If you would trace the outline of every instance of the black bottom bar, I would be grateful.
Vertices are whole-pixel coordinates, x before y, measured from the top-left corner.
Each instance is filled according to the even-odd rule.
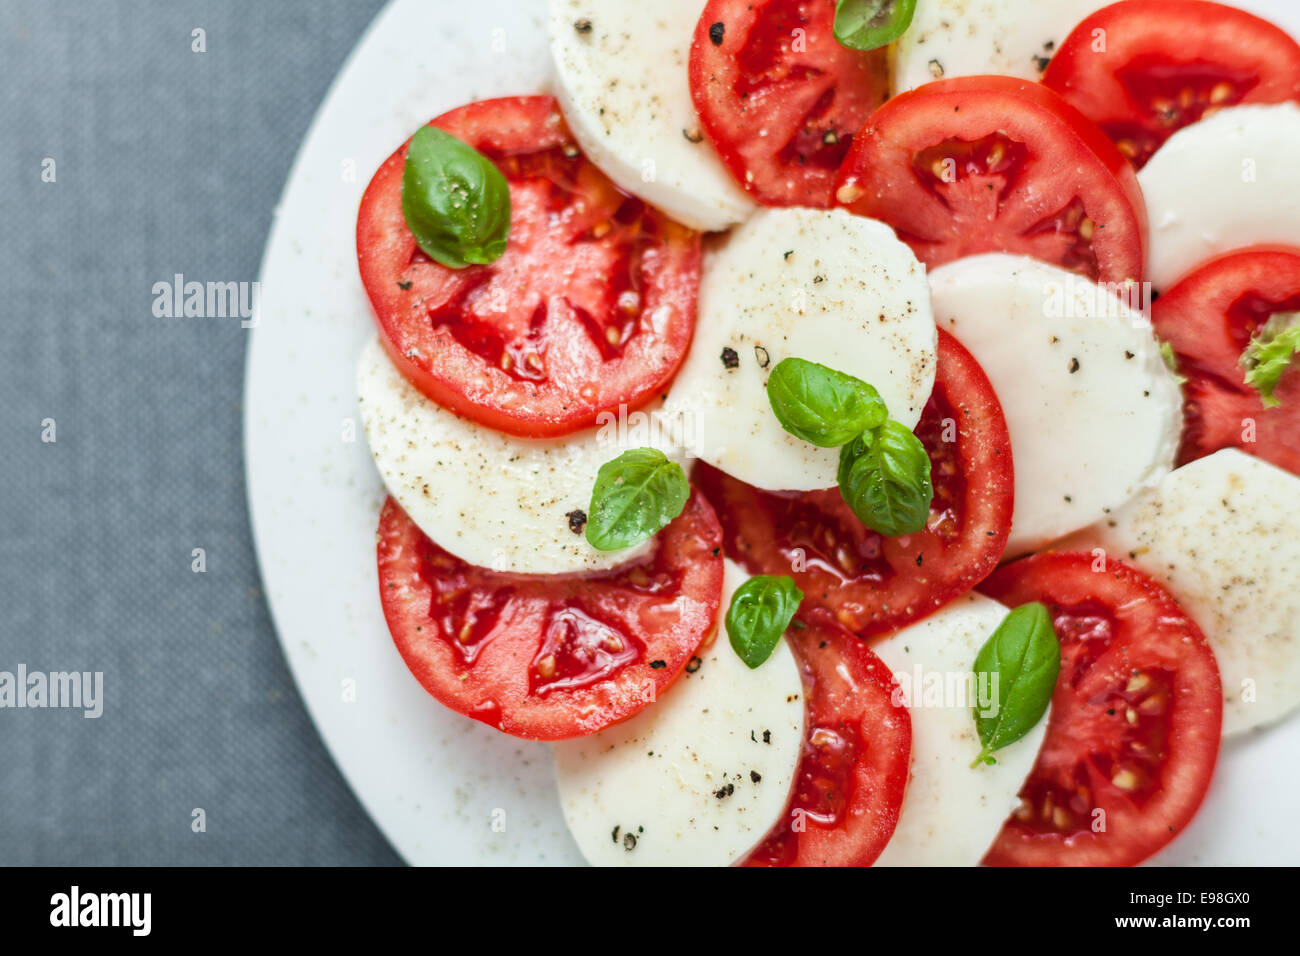
[[[487,928],[495,950],[512,929],[535,942],[572,939],[575,947],[612,944],[619,927],[637,937],[649,931],[675,949],[685,940],[769,944],[780,922],[810,932],[881,942],[880,929],[913,937],[927,948],[948,938],[958,943],[1022,945],[1037,931],[1067,932],[1071,942],[1131,935],[1171,939],[1193,933],[1226,945],[1255,929],[1286,929],[1287,878],[1272,870],[1248,869],[1052,871],[986,870],[750,871],[621,872],[513,870],[494,871],[202,869],[47,869],[0,871],[8,888],[0,899],[0,919],[6,940],[77,935],[81,944],[95,940],[246,941],[284,936],[302,944],[318,939],[334,948],[346,939],[375,943],[394,933],[413,933],[432,947]]]

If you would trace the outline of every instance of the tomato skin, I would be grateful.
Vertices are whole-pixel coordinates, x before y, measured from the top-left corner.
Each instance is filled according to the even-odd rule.
[[[697,25],[691,49],[689,72],[692,97],[704,131],[733,176],[761,205],[830,208],[834,176],[856,132],[888,94],[887,51],[860,52],[840,45],[833,35],[836,0],[709,0]],[[795,50],[795,30],[802,30],[802,50]],[[715,42],[715,24],[724,25],[720,42]]]
[[[1201,266],[1155,300],[1151,316],[1158,338],[1171,344],[1181,372],[1188,380],[1183,388],[1185,424],[1178,462],[1183,465],[1225,447],[1235,447],[1300,476],[1300,373],[1293,368],[1284,372],[1274,395],[1282,404],[1266,408],[1259,393],[1246,383],[1239,359],[1254,334],[1273,312],[1300,311],[1300,247],[1259,246],[1228,253]]]
[[[1160,850],[1185,828],[1199,807],[1210,784],[1220,745],[1223,698],[1217,662],[1200,629],[1157,582],[1120,561],[1106,560],[1104,569],[1095,571],[1092,553],[1048,553],[1007,564],[982,584],[979,590],[1011,607],[1035,600],[1048,604],[1061,645],[1062,660],[1045,739],[1036,764],[1021,792],[1022,808],[1008,820],[984,861],[988,865],[1133,866]],[[1094,821],[1105,820],[1105,830],[1093,831]]]
[[[1010,441],[1001,407],[989,381],[975,359],[955,338],[940,328],[936,385],[916,430],[931,455],[935,495],[926,531],[895,539],[884,538],[865,528],[843,501],[838,488],[795,495],[761,491],[699,462],[694,479],[719,510],[729,555],[755,573],[791,575],[805,594],[804,607],[824,607],[844,626],[864,638],[892,632],[923,617],[969,590],[995,569],[1006,547],[1014,504],[1014,477]],[[792,570],[802,560],[804,570]]]
[[[1028,255],[1108,284],[1142,280],[1148,232],[1145,203],[1133,168],[1099,129],[1066,102],[1042,85],[1002,76],[971,76],[936,81],[895,97],[874,113],[856,139],[835,181],[836,201],[852,212],[889,223],[929,268],[986,251]]]
[[[601,413],[642,406],[661,391],[683,361],[693,333],[700,264],[700,236],[620,191],[578,151],[552,97],[536,96],[480,101],[439,116],[430,123],[472,145],[495,163],[509,181],[512,203],[511,231],[506,253],[493,264],[452,271],[420,252],[401,210],[401,186],[408,140],[379,167],[363,195],[357,221],[358,264],[384,346],[405,377],[431,400],[486,427],[526,437],[556,437],[595,424]]]
[[[711,506],[694,492],[681,515],[661,531],[652,557],[606,574],[557,576],[504,574],[464,564],[424,536],[393,499],[387,499],[380,517],[377,551],[381,601],[391,636],[411,672],[430,694],[449,708],[516,737],[540,740],[565,739],[595,732],[641,711],[677,678],[702,640],[713,630],[722,596],[721,532]]]
[[[894,832],[910,771],[911,722],[893,675],[869,648],[822,611],[802,614],[786,635],[804,676],[807,727],[803,756],[797,771],[791,800],[781,822],[743,862],[744,866],[868,866],[878,857]],[[805,826],[801,833],[792,828],[797,810]]]
[[[1245,11],[1205,0],[1123,0],[1094,13],[1076,27],[1055,54],[1042,80],[1108,134],[1139,170],[1172,133],[1204,117],[1208,111],[1243,104],[1271,104],[1300,99],[1300,47],[1284,30]],[[1097,30],[1108,39],[1104,51],[1095,49]]]

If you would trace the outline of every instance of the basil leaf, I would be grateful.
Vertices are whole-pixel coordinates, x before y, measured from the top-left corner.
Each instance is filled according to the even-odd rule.
[[[1296,353],[1300,351],[1300,313],[1275,313],[1251,340],[1241,357],[1240,364],[1246,370],[1245,383],[1258,391],[1265,407],[1278,407],[1281,403],[1273,394],[1283,374],[1290,365]]]
[[[841,45],[863,51],[873,50],[895,41],[905,33],[912,23],[917,0],[838,0],[834,22],[834,35]]]
[[[1171,343],[1163,340],[1160,344],[1160,352],[1165,365],[1168,370],[1174,379],[1175,383],[1181,387],[1187,382],[1187,378],[1181,374],[1178,360]]]
[[[886,537],[896,537],[921,531],[927,523],[933,494],[930,459],[923,445],[908,428],[890,419],[873,432],[866,433],[842,448],[838,474],[838,481],[842,497],[863,524]]]
[[[586,540],[598,550],[611,551],[629,547],[649,539],[682,512],[690,493],[689,483],[680,464],[669,461],[663,452],[648,447],[628,451],[600,467],[587,513]]]
[[[753,670],[765,662],[788,627],[803,598],[803,594],[790,576],[757,576],[748,579],[735,592],[725,618],[725,624],[732,648],[747,666]]]
[[[1052,698],[1060,666],[1060,649],[1048,609],[1043,604],[1035,602],[1019,606],[1006,617],[977,654],[974,666],[977,687],[996,688],[996,703],[989,713],[983,712],[978,704],[973,711],[982,749],[971,766],[995,762],[992,753],[1022,738],[1043,716]]]
[[[841,447],[857,436],[882,425],[888,417],[886,406],[874,387],[854,377],[820,364],[797,358],[787,358],[778,363],[768,378],[767,393],[772,409],[785,430],[799,438],[820,447]]]
[[[459,269],[476,264],[488,264],[499,258],[506,250],[511,218],[511,202],[507,180],[491,161],[459,139],[433,126],[424,126],[412,137],[406,157],[402,185],[402,209],[407,225],[423,252],[448,268]]]

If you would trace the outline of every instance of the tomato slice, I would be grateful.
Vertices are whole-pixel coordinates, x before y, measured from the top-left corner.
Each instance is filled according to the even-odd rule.
[[[1104,8],[1082,21],[1064,41],[1045,72],[1043,83],[1057,92],[1101,128],[1139,169],[1174,132],[1225,107],[1248,103],[1270,104],[1300,99],[1300,47],[1284,30],[1243,10],[1204,0],[1127,0]],[[1104,49],[1098,49],[1099,37],[1105,37]]]
[[[814,611],[800,616],[786,635],[802,669],[805,692],[807,733],[790,803],[781,822],[744,861],[745,866],[867,866],[879,856],[895,829],[910,770],[911,725],[908,711],[894,691],[897,685],[889,669],[855,636],[839,626],[824,612]]]
[[[985,374],[967,350],[950,335],[940,329],[936,383],[916,430],[930,455],[935,493],[926,530],[892,540],[867,529],[845,504],[838,489],[796,494],[764,492],[699,462],[694,480],[720,511],[728,554],[756,574],[791,574],[805,595],[804,606],[825,608],[846,628],[864,637],[891,632],[925,616],[971,588],[994,570],[1003,554],[1011,525],[1014,481],[1010,441],[1000,405]]]
[[[760,203],[776,206],[830,207],[835,174],[848,151],[855,133],[888,95],[888,69],[885,49],[866,53],[841,46],[833,35],[836,0],[709,0],[697,26],[691,50],[689,70],[691,94],[704,131],[735,178]]]
[[[1045,739],[1036,764],[1020,794],[1023,803],[1006,824],[983,862],[990,865],[1134,865],[1170,842],[1192,819],[1209,787],[1219,748],[1223,700],[1217,663],[1201,631],[1167,592],[1145,575],[1113,559],[1094,572],[1094,556],[1082,553],[1047,553],[1008,564],[983,583],[980,590],[1010,607],[1037,600],[1050,607],[1063,656]]]
[[[836,181],[836,200],[854,213],[888,222],[929,267],[974,254],[997,251],[1026,255],[1110,284],[1142,279],[1147,237],[1146,209],[1134,170],[1104,134],[1060,97],[1040,85],[1001,76],[971,76],[933,82],[896,97],[876,111],[856,138]]]
[[[715,622],[722,590],[721,532],[711,506],[696,492],[680,515],[661,532],[651,557],[611,573],[586,576],[529,576],[498,573],[462,562],[425,537],[391,497],[383,507],[378,530],[378,563],[381,600],[391,636],[410,670],[429,693],[449,708],[515,736],[549,741],[593,733],[644,709],[678,676]]]
[[[382,164],[363,195],[357,225],[358,264],[385,346],[404,375],[430,399],[484,426],[527,437],[558,436],[595,423],[600,412],[645,404],[670,380],[686,354],[693,331],[700,262],[700,237],[620,190],[579,152],[551,96],[486,100],[446,113],[431,123],[475,147],[497,165],[509,183],[513,214],[507,251],[494,264],[453,271],[426,257],[406,225],[400,204],[406,145]]]
[[[1239,360],[1254,334],[1275,313],[1300,311],[1300,247],[1261,246],[1229,253],[1201,266],[1156,300],[1151,315],[1158,336],[1171,344],[1181,372],[1188,380],[1184,387],[1184,428],[1178,463],[1194,460],[1226,447],[1234,447],[1300,475],[1300,370],[1285,371],[1273,396],[1282,404],[1266,409],[1258,392],[1247,384]]]

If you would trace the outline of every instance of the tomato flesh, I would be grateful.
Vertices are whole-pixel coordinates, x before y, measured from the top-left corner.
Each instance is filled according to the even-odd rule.
[[[1227,447],[1234,447],[1300,475],[1300,372],[1288,368],[1273,395],[1282,404],[1266,408],[1259,393],[1245,382],[1245,373],[1239,362],[1252,337],[1274,314],[1300,312],[1300,248],[1265,246],[1233,252],[1204,264],[1156,300],[1151,315],[1158,337],[1171,344],[1181,372],[1188,380],[1184,386],[1184,428],[1179,455],[1180,465]]]
[[[1300,99],[1300,46],[1284,31],[1262,19],[1235,8],[1202,0],[1125,0],[1098,11],[1080,23],[1059,48],[1042,80],[1097,124],[1139,169],[1174,132],[1223,108],[1250,103],[1276,103]],[[1106,48],[1098,50],[1098,36],[1106,37]]]
[[[985,860],[988,865],[1136,865],[1172,840],[1192,819],[1208,788],[1218,754],[1223,702],[1218,669],[1212,651],[1198,627],[1157,583],[1127,565],[1081,553],[1047,553],[1008,564],[983,583],[979,589],[1010,607],[1037,600],[1048,605],[1061,646],[1062,665],[1053,699],[1046,736],[1034,768],[1021,791],[1021,805],[1008,820]]]
[[[693,494],[682,514],[661,533],[649,558],[604,574],[555,576],[505,574],[466,564],[424,536],[395,501],[388,499],[380,517],[378,559],[381,600],[391,636],[411,671],[429,693],[451,709],[520,738],[555,740],[593,733],[646,707],[677,677],[715,624],[722,588],[721,532],[711,506],[698,494]]]
[[[1139,170],[1174,132],[1221,109],[1243,103],[1259,81],[1257,74],[1206,63],[1176,63],[1166,56],[1156,55],[1136,59],[1116,72],[1116,79],[1142,119],[1108,120],[1098,124]]]
[[[887,66],[885,50],[861,52],[840,45],[833,35],[836,0],[709,0],[697,25],[690,58],[691,93],[704,130],[736,180],[763,205],[826,208],[831,205],[833,181],[858,129],[887,95]]]
[[[854,213],[888,222],[927,265],[933,267],[961,257],[996,251],[1030,256],[1106,283],[1141,281],[1147,238],[1146,209],[1134,171],[1112,143],[1092,124],[1059,97],[1042,86],[1006,77],[976,76],[937,81],[898,96],[875,112],[857,138],[836,178],[836,201]]]
[[[1025,176],[1030,154],[1026,146],[999,132],[972,142],[950,139],[918,152],[911,160],[916,177],[946,204],[955,217],[967,222],[997,220],[1000,208]],[[1024,230],[1019,238],[1016,251],[1095,278],[1100,271],[1093,245],[1083,234],[1086,215],[1082,200],[1076,196],[1065,206]],[[920,237],[909,237],[910,241],[921,242]]]
[[[755,573],[792,575],[805,595],[804,606],[825,608],[845,627],[863,637],[891,632],[927,615],[968,590],[994,570],[1004,551],[1012,517],[1014,478],[1009,436],[997,396],[974,358],[949,334],[940,329],[936,385],[915,431],[930,455],[934,496],[926,528],[917,534],[887,539],[865,527],[845,504],[837,488],[793,495],[758,490],[703,463],[696,464],[695,481],[719,509],[729,554]]]
[[[747,866],[867,866],[877,858],[895,829],[910,769],[911,723],[890,671],[866,646],[821,611],[802,615],[786,635],[803,673],[807,727],[802,757],[796,775],[791,800],[781,821],[743,863]]]
[[[406,145],[381,165],[363,196],[357,227],[358,263],[384,344],[405,377],[432,400],[486,427],[530,437],[563,435],[594,423],[600,413],[645,404],[669,381],[685,356],[693,331],[700,256],[699,237],[618,188],[579,153],[551,97],[524,97],[475,103],[436,118],[431,124],[466,141],[492,160],[509,183],[512,207],[507,251],[493,264],[454,270],[435,262],[421,250],[405,223],[400,203]]]

